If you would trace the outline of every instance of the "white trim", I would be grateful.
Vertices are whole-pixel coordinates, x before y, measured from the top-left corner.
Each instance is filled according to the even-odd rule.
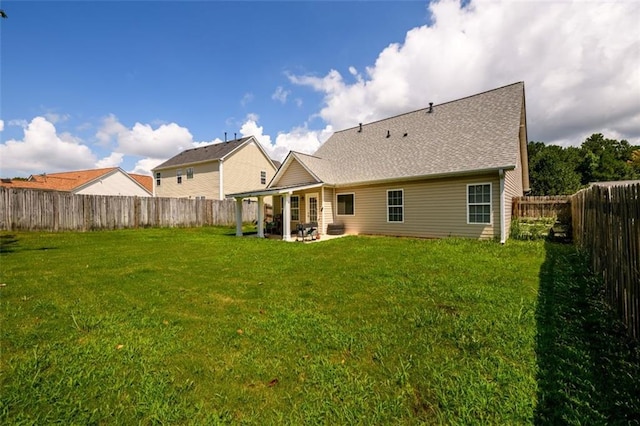
[[[225,198],[223,180],[223,162],[221,158],[219,161],[218,173],[219,175],[219,198],[220,200],[224,200]]]
[[[278,181],[282,176],[293,161],[295,159],[297,163],[301,165],[305,171],[319,183],[322,181],[318,177],[312,170],[308,168],[306,164],[298,158],[296,151],[290,151],[278,170],[267,186],[270,187],[273,183]]]
[[[467,225],[480,225],[482,226],[493,225],[493,190],[491,182],[479,182],[475,183],[471,183],[466,185],[465,197],[466,211],[466,219]],[[490,221],[488,223],[482,222],[469,222],[469,207],[470,206],[469,199],[469,186],[478,186],[480,185],[489,185],[489,217]],[[488,203],[474,203],[474,205],[485,205]]]
[[[289,192],[290,205],[289,203],[290,221],[302,222],[301,218],[300,217],[300,195],[294,195],[290,193]],[[297,219],[292,219],[291,208],[292,210],[292,201],[293,197],[297,199]]]
[[[355,192],[349,192],[337,193],[336,191],[335,196],[335,207],[336,213],[335,213],[337,217],[349,216],[355,216]],[[341,195],[352,195],[353,197],[353,213],[351,214],[341,214],[339,213],[339,209],[338,196],[340,196]]]
[[[390,189],[386,190],[386,217],[387,223],[397,224],[402,223],[404,223],[405,212],[404,209],[405,204],[404,189],[402,188],[397,188],[395,189]],[[401,207],[402,209],[402,221],[390,221],[389,218],[389,207]],[[389,192],[393,192],[391,191],[400,191],[402,194],[402,204],[400,205],[396,205],[390,206],[389,203]]]

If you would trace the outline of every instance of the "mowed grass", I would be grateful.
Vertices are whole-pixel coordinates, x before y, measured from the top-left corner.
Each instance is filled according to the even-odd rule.
[[[455,239],[433,240],[373,237],[348,237],[311,244],[234,237],[231,228],[155,229],[81,233],[20,233],[2,236],[0,283],[1,321],[0,424],[27,424],[205,424],[228,423],[261,424],[532,424],[538,396],[536,357],[536,314],[540,268],[545,260],[545,243],[509,241],[507,245]]]

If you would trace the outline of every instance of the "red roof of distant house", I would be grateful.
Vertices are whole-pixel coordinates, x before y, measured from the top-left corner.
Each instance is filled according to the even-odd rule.
[[[15,180],[4,180],[0,182],[0,186],[15,188],[50,190],[68,192],[72,191],[103,176],[110,174],[119,169],[118,167],[113,167],[109,168],[105,168],[53,173],[35,175],[31,175],[27,181]],[[122,171],[129,176],[151,193],[153,192],[152,180],[151,176],[147,176],[135,174],[128,174]]]

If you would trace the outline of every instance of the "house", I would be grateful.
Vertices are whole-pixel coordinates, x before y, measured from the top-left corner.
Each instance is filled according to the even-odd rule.
[[[118,167],[105,168],[35,175],[31,175],[26,181],[3,179],[0,185],[9,188],[17,188],[58,191],[89,195],[115,195],[148,197],[152,195],[152,177],[148,176],[128,173]]]
[[[274,197],[274,214],[282,214],[283,239],[290,240],[292,232],[300,222],[317,222],[320,233],[326,233],[330,224],[341,224],[347,233],[435,238],[453,236],[506,241],[509,234],[512,197],[520,196],[529,190],[525,96],[524,83],[520,82],[457,100],[430,106],[426,108],[336,132],[312,155],[290,152],[267,187],[263,189],[227,194],[236,199],[238,210],[242,209],[242,200],[247,197]],[[243,233],[238,219],[237,236]],[[258,226],[258,234],[263,236],[263,226]],[[259,224],[264,220],[259,207]]]
[[[154,195],[158,197],[185,197],[192,198],[203,197],[209,199],[225,199],[225,194],[258,188],[263,190],[275,174],[277,166],[254,137],[251,136],[191,149],[184,151],[152,169],[154,180]]]

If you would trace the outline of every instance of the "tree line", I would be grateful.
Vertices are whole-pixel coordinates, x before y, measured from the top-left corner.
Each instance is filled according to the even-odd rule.
[[[530,195],[568,195],[576,192],[591,183],[596,182],[640,179],[640,146],[631,146],[627,140],[619,140],[605,138],[602,134],[598,133],[592,135],[585,140],[580,147],[563,147],[555,145],[548,145],[542,142],[528,142],[529,171],[531,191]]]

